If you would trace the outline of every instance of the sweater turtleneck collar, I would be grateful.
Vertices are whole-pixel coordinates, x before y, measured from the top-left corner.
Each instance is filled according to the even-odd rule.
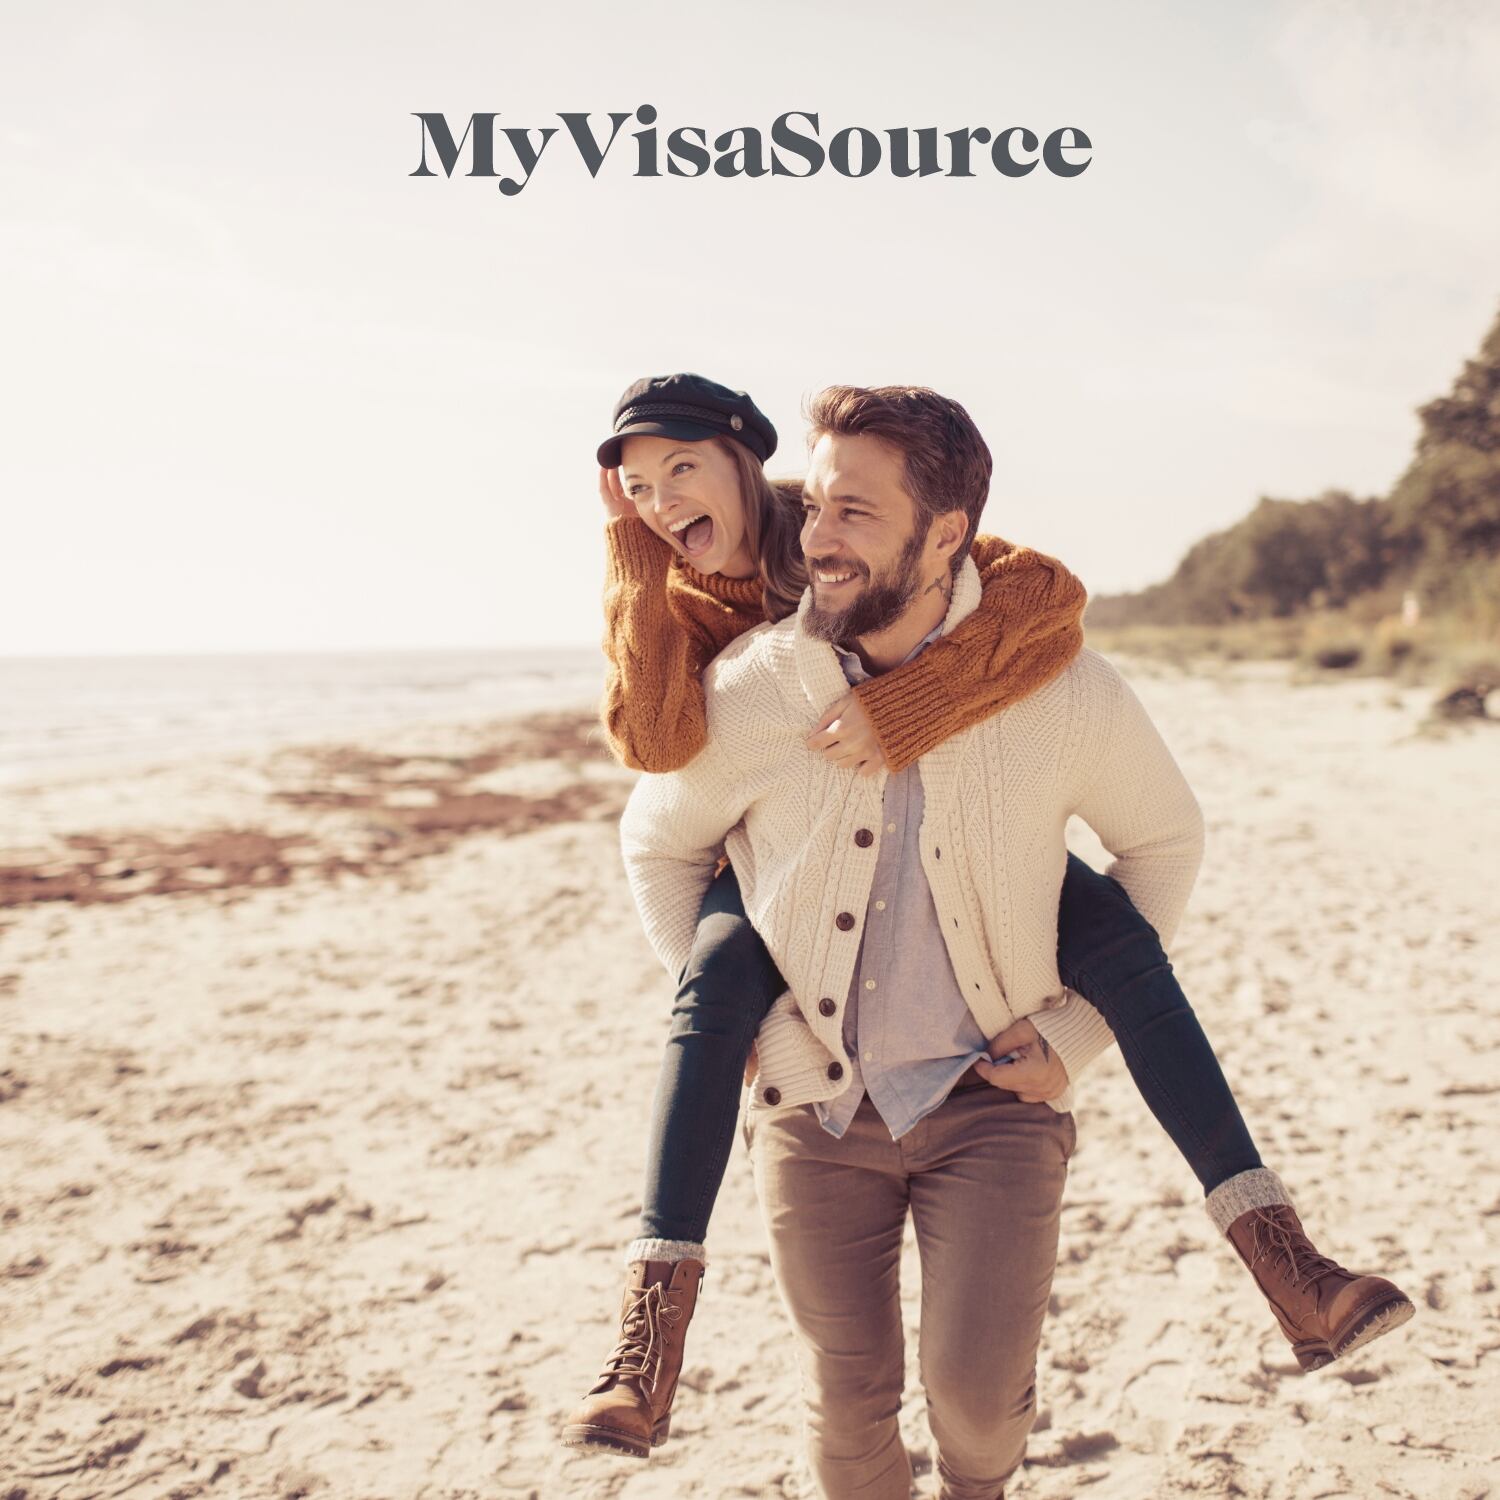
[[[719,573],[705,574],[698,571],[678,556],[674,560],[674,565],[692,586],[725,604],[741,608],[758,605],[763,601],[763,583],[758,573],[742,579],[730,577]]]

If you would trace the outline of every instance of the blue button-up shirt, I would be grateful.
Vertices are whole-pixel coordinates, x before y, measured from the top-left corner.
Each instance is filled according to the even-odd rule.
[[[816,1106],[822,1126],[835,1136],[842,1136],[867,1092],[894,1139],[898,1139],[945,1100],[954,1084],[978,1058],[988,1058],[987,1040],[972,1016],[954,974],[918,848],[925,798],[917,763],[886,777],[877,862],[856,966],[845,1008],[842,1036],[853,1067],[850,1086],[843,1094]],[[835,646],[847,680],[852,686],[871,677],[856,654]],[[908,662],[941,634],[940,623],[904,659]]]

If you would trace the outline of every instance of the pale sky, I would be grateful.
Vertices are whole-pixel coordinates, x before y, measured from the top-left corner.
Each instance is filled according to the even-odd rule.
[[[1418,403],[1444,391],[1500,307],[1500,9],[1484,3],[1072,4],[586,4],[8,5],[0,68],[0,654],[594,644],[599,639],[602,553],[594,455],[619,391],[636,376],[690,368],[753,394],[782,432],[772,474],[801,472],[803,398],[826,383],[924,382],[965,403],[995,452],[995,480],[983,528],[1062,556],[1096,594],[1163,578],[1193,540],[1242,516],[1259,497],[1384,492],[1409,459]],[[824,143],[839,127],[1082,127],[1095,159],[1080,178],[893,179],[636,179],[624,136],[595,181],[559,141],[517,198],[480,179],[413,178],[422,139],[413,111],[500,111],[500,125],[557,126],[560,110],[629,111],[651,102],[660,128],[769,126],[786,109],[819,112]]]

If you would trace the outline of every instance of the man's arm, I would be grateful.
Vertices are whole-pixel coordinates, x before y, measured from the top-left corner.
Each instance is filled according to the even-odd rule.
[[[1114,858],[1105,872],[1119,881],[1167,947],[1175,934],[1201,864],[1204,847],[1204,823],[1198,802],[1172,755],[1129,684],[1110,666],[1120,698],[1110,737],[1075,807]]]
[[[1108,674],[1114,697],[1113,712],[1074,809],[1091,827],[1114,858],[1105,872],[1120,881],[1141,915],[1154,926],[1165,948],[1175,933],[1203,858],[1204,826],[1199,805],[1173,757],[1133,691],[1113,667],[1099,659]],[[1107,1022],[1085,999],[1070,990],[1063,1005],[1036,1013],[1029,1018],[1062,1061],[1071,1081],[1114,1040]]]
[[[725,834],[740,821],[746,807],[742,779],[736,776],[724,752],[711,736],[702,751],[683,769],[663,774],[643,774],[632,791],[621,819],[621,846],[628,881],[649,941],[675,981],[690,958],[703,897],[712,879]]]

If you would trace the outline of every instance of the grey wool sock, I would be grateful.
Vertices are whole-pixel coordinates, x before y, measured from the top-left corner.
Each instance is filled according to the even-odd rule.
[[[706,1264],[706,1246],[700,1243],[684,1241],[646,1238],[638,1238],[629,1245],[626,1254],[626,1264],[641,1260],[675,1262],[687,1259],[694,1259]]]
[[[1206,1197],[1205,1208],[1219,1232],[1223,1235],[1236,1219],[1253,1209],[1284,1205],[1296,1208],[1285,1185],[1276,1172],[1263,1167],[1238,1173],[1217,1186]]]

